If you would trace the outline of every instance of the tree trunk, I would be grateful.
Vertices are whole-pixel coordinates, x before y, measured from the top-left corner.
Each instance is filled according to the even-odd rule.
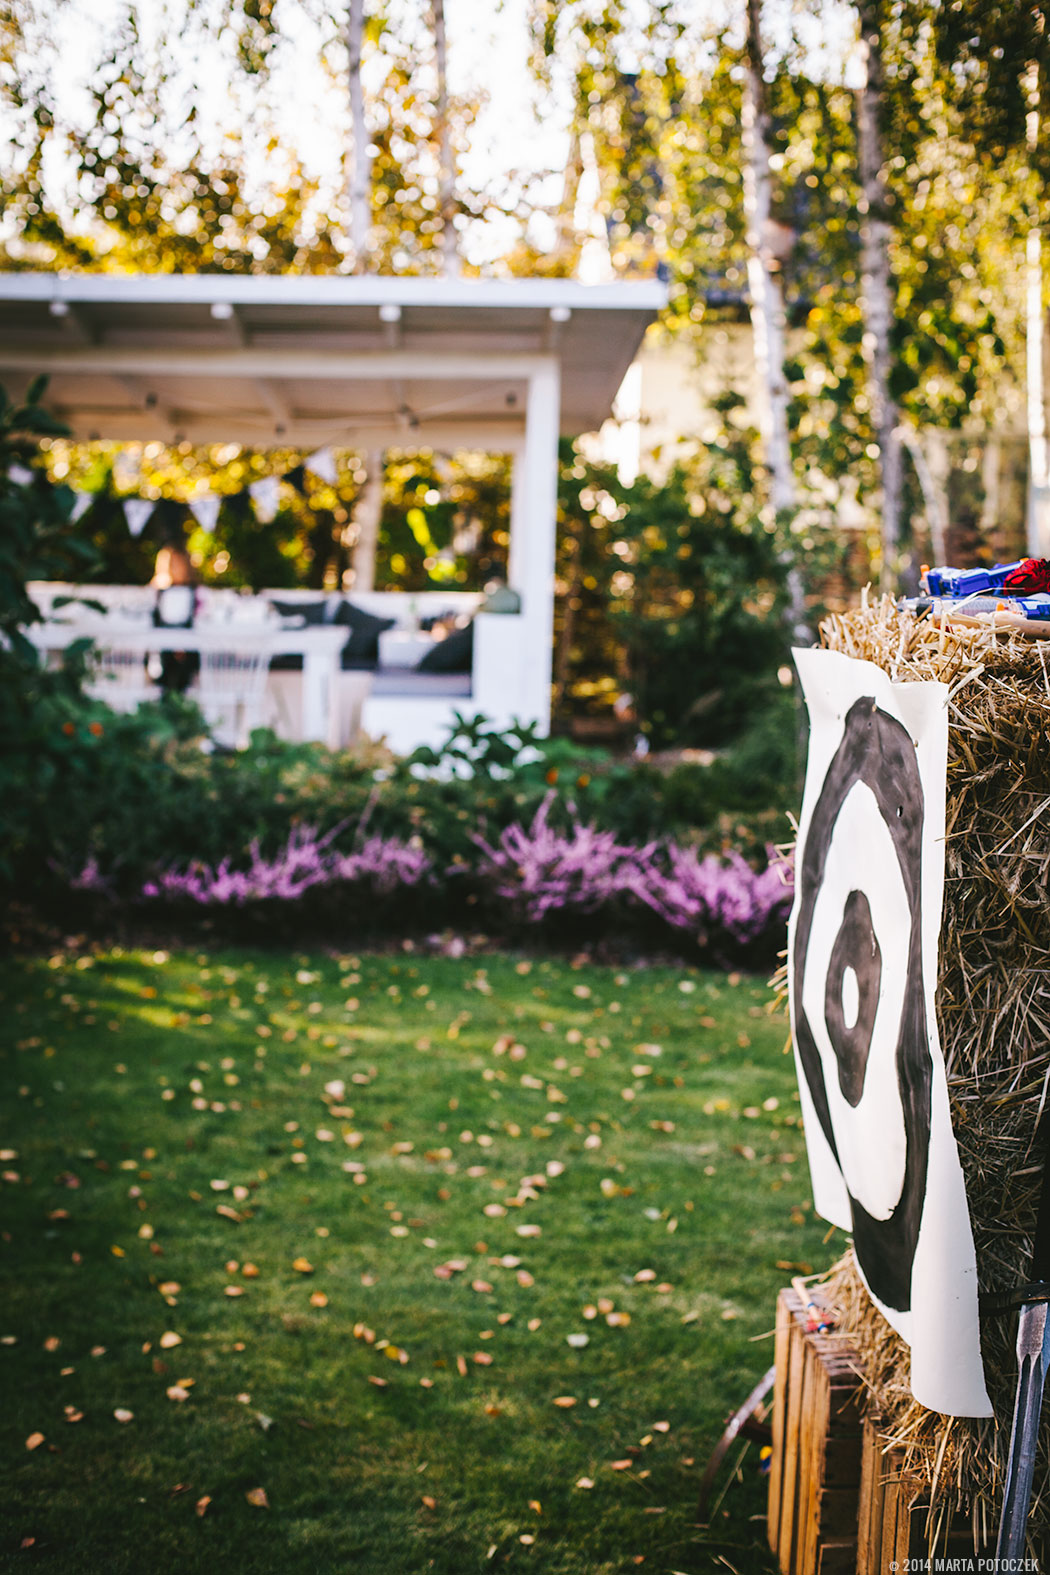
[[[368,150],[370,142],[365,116],[364,99],[361,77],[361,64],[364,33],[364,0],[349,0],[347,39],[349,63],[349,94],[352,129],[352,148],[350,153],[348,186],[350,237],[354,273],[367,272],[371,259],[371,203],[372,161]]]
[[[576,212],[582,168],[582,153],[578,129],[574,127],[571,133],[570,144],[565,167],[561,200],[556,218],[556,236],[555,253],[565,259],[571,258],[579,245],[576,221]]]
[[[981,468],[983,496],[979,526],[984,543],[994,543],[998,551],[1000,532],[1002,447],[999,439],[994,433],[988,435],[985,443]]]
[[[455,162],[449,125],[447,75],[447,51],[444,8],[444,0],[432,0],[432,18],[435,47],[436,86],[435,113],[439,168],[439,209],[441,220],[441,242],[442,276],[453,277],[459,273],[460,265],[455,226]]]
[[[354,273],[368,272],[372,259],[371,207],[372,189],[372,161],[369,151],[369,135],[366,123],[361,68],[364,33],[364,0],[349,0],[348,30],[349,86],[353,142],[351,153],[349,190],[350,208],[350,234]],[[383,501],[384,455],[382,449],[372,449],[363,456],[365,476],[355,503],[349,534],[352,540],[349,579],[354,589],[368,591],[374,588],[376,554]]]
[[[950,469],[950,454],[944,432],[931,427],[922,433],[903,425],[897,431],[897,440],[911,453],[924,503],[933,564],[942,565],[947,562],[947,538],[949,526],[948,483]]]
[[[575,635],[576,617],[582,585],[582,545],[578,535],[571,533],[566,544],[570,561],[567,587],[562,601],[561,614],[561,626],[555,656],[553,677],[552,711],[560,713],[568,687],[571,665],[572,648]]]
[[[766,466],[770,477],[770,499],[777,514],[793,513],[798,506],[790,448],[787,383],[784,370],[786,318],[777,257],[772,246],[771,205],[770,124],[763,70],[760,0],[748,0],[747,58],[742,111],[743,181],[751,320],[759,385],[758,413]],[[792,639],[803,644],[811,643],[801,576],[796,567],[788,573],[789,615]]]
[[[748,0],[747,62],[742,111],[743,181],[751,317],[759,382],[759,420],[771,488],[771,499],[777,512],[795,509],[797,502],[791,459],[787,415],[787,386],[784,373],[785,315],[778,261],[770,247],[771,219],[770,123],[766,101],[760,21],[760,0]]]
[[[1050,447],[1047,436],[1045,361],[1046,314],[1044,307],[1044,281],[1043,248],[1040,218],[1034,198],[1026,244],[1026,365],[1029,472],[1027,514],[1027,539],[1029,554],[1038,557],[1050,557]],[[1040,124],[1038,67],[1034,62],[1025,74],[1029,106],[1026,127],[1028,153],[1033,161],[1039,149]]]
[[[380,449],[373,449],[364,456],[365,480],[358,495],[353,512],[352,527],[355,537],[351,560],[352,589],[359,591],[372,591],[375,583],[375,563],[383,501],[384,465],[384,452]]]
[[[884,179],[881,122],[883,74],[878,0],[858,0],[861,59],[865,82],[858,94],[858,157],[861,192],[861,300],[864,325],[863,348],[869,371],[871,408],[879,459],[882,500],[881,544],[882,558],[880,579],[883,590],[892,591],[897,579],[900,536],[901,485],[901,450],[897,431],[899,415],[890,392],[893,297],[889,253],[892,225],[889,218],[890,196]]]

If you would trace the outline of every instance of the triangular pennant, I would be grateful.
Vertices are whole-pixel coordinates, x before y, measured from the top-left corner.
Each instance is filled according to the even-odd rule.
[[[130,534],[136,538],[140,536],[155,507],[154,501],[141,498],[126,498],[123,503],[123,509]]]
[[[70,512],[70,523],[76,524],[93,504],[96,494],[90,492],[77,490],[74,494],[74,502]]]
[[[333,452],[330,447],[326,446],[316,451],[305,459],[303,466],[329,484],[333,485],[337,482],[338,473]]]
[[[279,478],[270,475],[251,483],[248,488],[257,518],[263,523],[269,523],[275,518],[279,505]]]
[[[207,533],[211,533],[214,529],[217,522],[222,502],[220,495],[209,493],[192,498],[188,502],[188,506],[200,527]]]
[[[14,463],[9,466],[7,474],[10,481],[19,486],[28,486],[34,479],[34,471],[18,463]]]

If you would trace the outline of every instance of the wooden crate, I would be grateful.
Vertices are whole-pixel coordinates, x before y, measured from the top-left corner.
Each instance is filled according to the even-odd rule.
[[[883,1575],[897,1563],[903,1572],[908,1562],[923,1561],[930,1555],[948,1561],[954,1557],[960,1560],[959,1568],[969,1568],[987,1546],[982,1541],[975,1549],[971,1522],[967,1516],[954,1516],[945,1527],[937,1522],[939,1531],[934,1555],[929,1554],[930,1497],[920,1481],[903,1473],[903,1453],[897,1449],[886,1452],[877,1419],[867,1419],[863,1426],[857,1565],[857,1575]]]
[[[858,1363],[845,1337],[834,1332],[823,1334],[807,1331],[807,1309],[793,1288],[780,1291],[777,1305],[772,1453],[769,1484],[768,1532],[783,1575],[852,1575],[856,1568],[861,1456],[861,1383]]]

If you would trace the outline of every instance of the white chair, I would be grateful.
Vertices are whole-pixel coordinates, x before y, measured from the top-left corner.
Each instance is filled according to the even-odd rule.
[[[90,697],[101,701],[118,713],[127,714],[136,710],[143,702],[159,700],[162,689],[150,679],[141,649],[101,648],[92,655],[90,667],[91,676],[85,684],[85,691]]]
[[[242,748],[247,745],[252,731],[263,724],[264,698],[271,652],[267,644],[261,644],[237,649],[203,650],[196,691],[193,696],[198,702],[216,741],[228,747]]]

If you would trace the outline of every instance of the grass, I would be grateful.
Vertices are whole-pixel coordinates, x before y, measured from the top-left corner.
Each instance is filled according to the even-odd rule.
[[[0,982],[7,1033],[0,1061],[4,1287],[0,1327],[1,1568],[139,1575],[226,1569],[242,1574],[531,1571],[562,1575],[625,1571],[767,1570],[763,1489],[753,1445],[707,1528],[695,1523],[698,1479],[725,1420],[770,1362],[775,1291],[796,1267],[825,1265],[835,1252],[813,1214],[784,1020],[769,1018],[760,982],[669,967],[619,971],[546,960],[222,953],[214,957],[114,951],[7,961]]]

